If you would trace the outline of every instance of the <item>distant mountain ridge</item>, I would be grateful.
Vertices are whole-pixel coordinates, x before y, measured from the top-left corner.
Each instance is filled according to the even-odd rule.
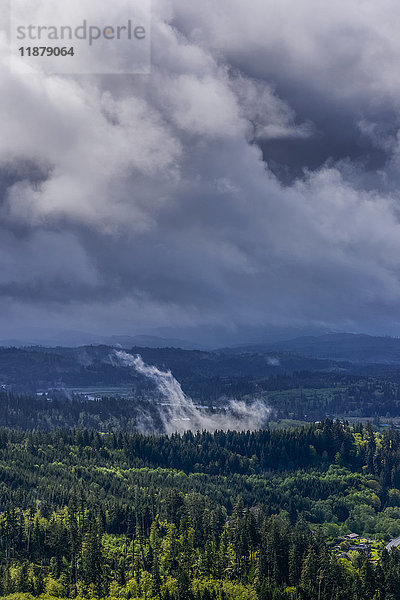
[[[377,336],[373,336],[365,334],[339,333],[332,333],[319,336],[304,336],[288,340],[275,342],[271,344],[267,344],[252,346],[244,346],[236,348],[236,352],[240,353],[247,352],[252,353],[257,352],[293,352],[302,356],[339,361],[349,361],[355,363],[400,364],[400,338]]]
[[[98,336],[87,334],[81,334],[77,333],[66,337],[66,343],[59,344],[57,340],[36,338],[26,341],[15,339],[8,339],[0,340],[0,347],[12,347],[19,348],[36,346],[51,347],[79,347],[89,345],[96,345],[119,346],[128,349],[137,346],[149,348],[181,348],[187,350],[201,350],[206,348],[202,345],[175,338],[166,338],[152,335],[142,334],[132,336],[127,335]]]

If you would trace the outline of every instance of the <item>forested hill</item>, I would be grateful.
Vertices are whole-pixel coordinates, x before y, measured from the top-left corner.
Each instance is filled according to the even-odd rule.
[[[236,353],[192,351],[173,348],[130,348],[130,354],[140,354],[144,362],[164,371],[170,370],[180,383],[184,392],[200,405],[219,409],[228,405],[231,398],[251,403],[256,397],[271,406],[273,419],[321,420],[327,417],[357,417],[395,419],[400,417],[400,368],[393,364],[361,364],[306,357],[288,352],[273,353],[265,351]],[[25,428],[80,427],[91,427],[104,431],[134,431],[141,408],[146,404],[146,411],[159,395],[155,383],[132,368],[117,363],[113,357],[113,348],[106,346],[88,346],[80,348],[0,348],[0,387],[8,395],[0,394],[0,425]],[[47,396],[36,396],[43,391]]]
[[[285,351],[295,352],[301,355],[328,359],[340,361],[348,361],[358,363],[373,363],[400,364],[400,339],[391,337],[382,337],[359,334],[340,333],[338,334],[330,334],[319,336],[307,336],[296,338],[292,340],[277,342],[265,348],[266,350]]]
[[[380,550],[379,541],[373,543],[374,550],[353,550],[344,536],[352,531],[379,540],[400,535],[400,433],[390,430],[381,435],[362,425],[352,428],[338,422],[327,421],[295,430],[246,433],[224,432],[151,437],[135,434],[102,434],[86,430],[25,433],[7,429],[0,430],[0,595],[16,598],[109,598],[151,600],[340,600],[398,599],[400,584],[400,552]]]
[[[239,346],[232,348],[228,348],[224,351],[238,354],[268,352],[291,352],[303,356],[364,364],[377,364],[400,365],[400,337],[374,336],[363,334],[341,333],[331,333],[317,336],[305,336],[268,343]]]
[[[106,346],[87,346],[80,348],[44,348],[40,347],[24,348],[0,348],[0,383],[18,391],[36,391],[41,388],[70,386],[116,385],[138,383],[142,382],[142,377],[134,370],[118,364],[112,357],[114,348]],[[323,371],[345,367],[333,361],[302,357],[289,352],[279,355],[268,353],[233,355],[229,353],[209,352],[171,348],[162,348],[158,349],[134,347],[128,350],[132,355],[140,354],[145,362],[164,370],[170,370],[178,380],[190,383],[218,379],[255,379],[302,371]]]

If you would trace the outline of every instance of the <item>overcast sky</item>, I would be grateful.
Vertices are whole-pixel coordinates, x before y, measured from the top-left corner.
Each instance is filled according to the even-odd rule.
[[[69,329],[105,335],[166,331],[195,338],[199,331],[212,332],[224,343],[224,329],[238,341],[272,326],[325,331],[356,331],[400,335],[400,199],[399,195],[400,15],[398,0],[279,0],[152,0],[152,75],[89,77],[28,76],[11,73],[6,63],[1,66],[0,81],[1,132],[0,143],[0,339],[43,332],[43,337]]]

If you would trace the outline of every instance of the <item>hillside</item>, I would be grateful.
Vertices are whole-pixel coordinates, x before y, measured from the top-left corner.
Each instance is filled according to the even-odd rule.
[[[286,341],[276,342],[271,345],[267,345],[263,350],[274,351],[285,351],[295,352],[301,355],[313,357],[321,359],[328,359],[338,361],[348,361],[358,363],[377,363],[400,364],[400,338],[384,337],[378,337],[361,334],[354,334],[344,333],[342,334],[329,334],[321,336],[309,336],[301,337]]]
[[[140,600],[288,600],[294,597],[311,600],[391,598],[392,586],[400,585],[400,552],[383,552],[384,540],[399,535],[400,433],[392,432],[376,437],[370,428],[344,426],[328,421],[294,431],[202,434],[167,437],[107,435],[84,431],[23,434],[19,431],[0,430],[0,595],[15,600],[41,596],[45,600],[56,598],[130,598]],[[358,545],[345,538],[351,532],[368,538],[367,545]]]
[[[29,389],[33,391],[44,387],[96,385],[110,385],[131,383],[140,379],[135,372],[117,364],[112,359],[113,347],[105,346],[87,346],[76,348],[46,348],[36,346],[28,348],[0,348],[0,384],[5,384],[20,389]],[[171,370],[177,379],[185,381],[196,379],[229,378],[233,379],[248,378],[259,378],[305,370],[320,371],[338,368],[342,366],[333,361],[304,357],[289,353],[262,353],[234,355],[220,352],[210,352],[172,348],[153,348],[133,347],[128,351],[132,354],[140,354],[144,361],[160,368]]]

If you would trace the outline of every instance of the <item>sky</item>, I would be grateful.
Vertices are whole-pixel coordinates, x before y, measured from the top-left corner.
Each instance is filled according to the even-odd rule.
[[[318,0],[201,0],[152,0],[151,73],[145,75],[61,76],[12,72],[2,50],[0,73],[0,339],[62,338],[63,332],[84,332],[95,335],[154,333],[218,343],[250,341],[274,331],[347,331],[400,336],[400,199],[399,195],[400,63],[400,13],[397,0],[338,0],[329,4]]]

